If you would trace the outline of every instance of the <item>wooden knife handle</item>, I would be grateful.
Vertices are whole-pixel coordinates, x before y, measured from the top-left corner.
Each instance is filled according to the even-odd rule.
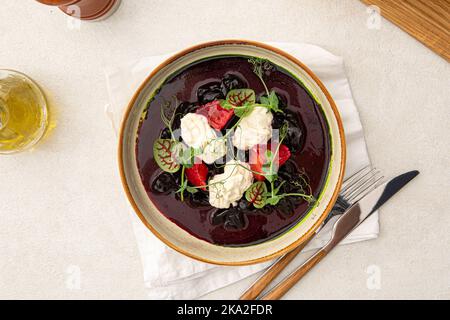
[[[321,249],[303,264],[288,276],[275,287],[260,299],[263,300],[275,300],[279,299],[293,287],[301,278],[319,262],[327,255],[327,251]]]
[[[262,276],[258,278],[244,294],[240,298],[240,300],[255,300],[268,285],[276,278],[295,257],[300,253],[310,240],[307,240],[294,249],[283,256],[278,260],[264,272]]]

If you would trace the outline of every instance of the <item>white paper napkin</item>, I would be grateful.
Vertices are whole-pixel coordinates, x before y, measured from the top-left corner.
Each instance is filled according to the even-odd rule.
[[[235,282],[253,274],[267,267],[270,263],[239,267],[223,267],[199,262],[178,253],[165,245],[160,241],[146,228],[132,211],[130,206],[130,213],[143,265],[145,286],[147,290],[149,298],[158,299],[193,299],[212,291]],[[346,176],[348,177],[364,166],[370,164],[362,127],[345,72],[342,58],[334,55],[319,47],[308,44],[282,43],[269,43],[293,55],[306,64],[321,80],[328,89],[337,105],[343,120],[347,144],[347,153]],[[105,109],[117,134],[123,112],[132,95],[139,85],[151,71],[155,67],[172,54],[148,57],[139,60],[105,68],[110,102]],[[341,244],[345,244],[376,238],[379,232],[378,213],[374,213],[346,239]],[[306,246],[305,251],[319,248],[329,239],[332,225],[331,222]]]

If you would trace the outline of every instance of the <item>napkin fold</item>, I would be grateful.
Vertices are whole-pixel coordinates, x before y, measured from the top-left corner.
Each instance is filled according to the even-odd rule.
[[[214,290],[221,288],[240,280],[266,268],[271,262],[248,266],[236,267],[217,266],[197,261],[180,254],[165,245],[154,236],[142,223],[130,207],[130,215],[143,265],[145,286],[150,299],[194,299]],[[296,57],[310,68],[321,80],[327,88],[337,105],[343,121],[347,145],[346,177],[350,176],[359,169],[370,164],[362,127],[357,109],[352,97],[350,86],[344,70],[343,59],[315,45],[295,43],[267,43],[285,51]],[[116,133],[119,127],[123,112],[133,94],[139,85],[153,69],[172,54],[148,57],[105,68],[108,92],[110,101],[105,110]],[[348,236],[341,244],[345,244],[377,238],[379,232],[378,213],[376,212]],[[318,249],[327,242],[331,234],[332,219],[308,245],[303,251]]]

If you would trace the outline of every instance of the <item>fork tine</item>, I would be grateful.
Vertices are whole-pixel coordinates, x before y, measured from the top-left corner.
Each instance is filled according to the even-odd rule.
[[[361,175],[370,168],[370,166],[366,166],[362,168],[355,173],[344,181],[342,185],[341,194],[347,191],[347,190],[353,183],[355,181],[360,178]]]
[[[353,184],[352,189],[348,191],[345,195],[346,198],[348,198],[353,195],[361,189],[366,183],[371,181],[379,172],[379,170],[377,169],[372,169],[358,181],[357,182]]]
[[[373,169],[362,179],[358,182],[352,190],[353,191],[349,192],[345,195],[345,199],[349,202],[352,198],[353,199],[366,189],[366,188],[371,186],[372,183],[377,177],[380,173],[380,171],[376,169]]]
[[[360,195],[355,197],[351,200],[353,204],[359,201],[365,196],[384,182],[384,177],[383,175],[379,177],[373,183],[373,184],[366,189],[365,188],[364,192],[360,193]]]
[[[363,183],[373,175],[373,172],[377,169],[371,169],[368,171],[366,171],[351,183],[347,189],[347,190],[341,193],[342,197],[346,198],[356,189]]]
[[[376,169],[372,169],[369,167],[364,167],[357,172],[345,181],[345,185],[336,201],[335,205],[333,209],[330,213],[325,220],[323,224],[324,225],[333,217],[341,214],[348,208],[357,201],[358,201],[363,197],[369,192],[375,188],[384,177],[383,176],[379,177],[380,171]]]
[[[367,194],[367,190],[371,189],[373,186],[377,184],[380,180],[384,178],[381,174],[381,173],[382,172],[378,171],[374,173],[372,177],[365,182],[357,189],[351,194],[348,195],[348,199],[347,201],[351,203],[354,203],[356,198],[359,198],[364,195]]]

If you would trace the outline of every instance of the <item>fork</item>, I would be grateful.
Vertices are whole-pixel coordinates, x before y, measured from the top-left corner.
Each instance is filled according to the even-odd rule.
[[[366,166],[358,171],[350,177],[343,183],[341,191],[333,208],[325,220],[311,237],[294,249],[281,257],[272,264],[250,287],[240,298],[242,300],[255,300],[261,293],[285,268],[303,249],[312,238],[321,231],[324,226],[334,217],[340,215],[348,209],[353,204],[357,202],[375,187],[383,178],[379,170],[370,168],[370,166]]]

